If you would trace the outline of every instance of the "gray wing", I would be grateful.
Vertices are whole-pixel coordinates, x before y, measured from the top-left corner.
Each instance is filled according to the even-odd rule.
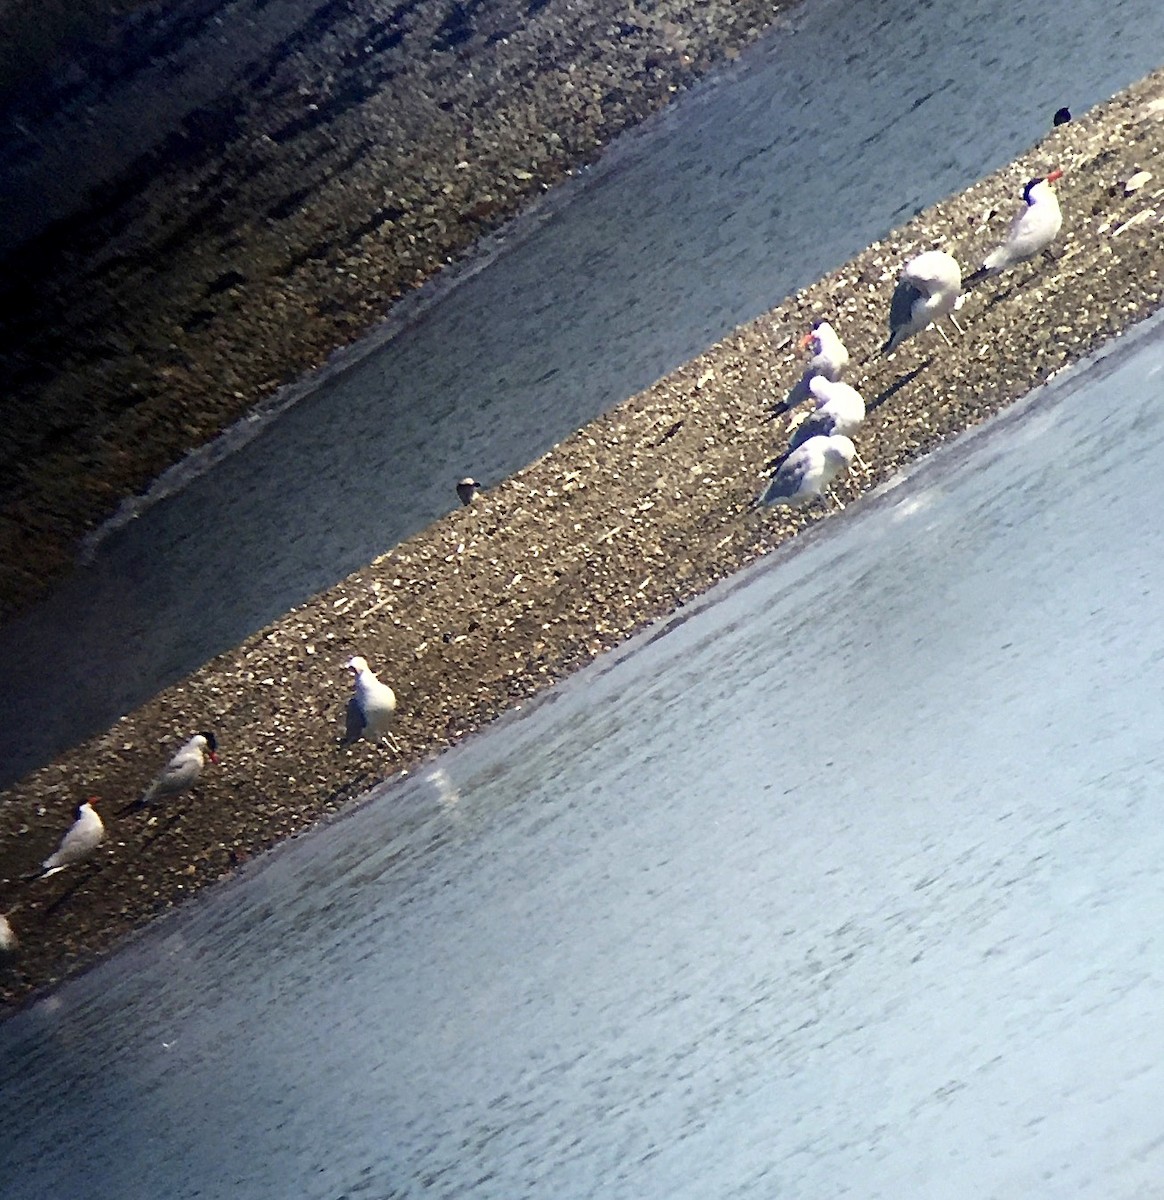
[[[822,410],[817,410],[809,415],[794,431],[789,443],[789,450],[794,451],[804,444],[810,438],[816,436],[829,436],[834,433],[836,421],[834,415]]]
[[[366,727],[366,722],[363,710],[354,694],[349,700],[346,712],[346,728],[345,735],[343,740],[345,744],[359,740],[362,736]]]
[[[760,503],[769,505],[788,500],[799,492],[810,469],[810,455],[794,451],[776,471],[761,499]]]
[[[143,797],[140,803],[148,803],[154,800],[176,794],[192,786],[200,776],[202,765],[199,755],[184,755],[169,763],[158,776]]]
[[[889,327],[891,335],[910,324],[913,319],[913,306],[919,300],[924,299],[924,294],[910,282],[903,280],[898,285],[892,297],[889,318]]]
[[[807,369],[802,376],[788,393],[780,408],[785,411],[792,409],[810,397],[809,382],[814,372]]]

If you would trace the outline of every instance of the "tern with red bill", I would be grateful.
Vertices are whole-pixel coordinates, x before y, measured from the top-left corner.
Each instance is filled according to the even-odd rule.
[[[839,381],[849,362],[849,354],[845,345],[828,321],[820,321],[798,341],[798,347],[803,350],[812,349],[813,355],[802,376],[788,394],[781,407],[785,410],[793,408],[808,398],[810,380],[819,376],[831,381]]]
[[[1058,199],[1052,186],[1064,173],[1057,168],[1045,176],[1029,180],[1023,190],[1024,206],[1015,217],[1006,241],[985,258],[982,266],[969,277],[967,282],[975,282],[988,275],[996,275],[1021,262],[1028,260],[1046,249],[1059,233],[1062,225],[1062,215]]]
[[[813,357],[809,362],[807,372],[809,376],[822,376],[833,382],[839,381],[849,362],[849,354],[843,342],[828,321],[820,321],[801,339],[801,348],[813,350]]]

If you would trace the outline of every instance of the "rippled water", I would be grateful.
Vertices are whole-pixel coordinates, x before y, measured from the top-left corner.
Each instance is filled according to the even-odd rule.
[[[533,459],[569,432],[851,255],[912,213],[1007,161],[1043,133],[1061,103],[1081,111],[1158,66],[1164,16],[1159,0],[1030,0],[933,0],[903,9],[889,0],[813,0],[719,81],[684,98],[519,244],[457,290],[388,347],[319,389],[234,456],[105,543],[94,567],[79,573],[34,614],[0,631],[0,695],[25,700],[0,723],[0,785],[97,729],[319,589],[364,564],[456,503],[451,484],[466,473],[494,481]]]
[[[0,1028],[0,1174],[8,1197],[259,1197],[757,1197],[1129,1198],[1152,1194],[1162,1176],[1159,928],[1164,918],[1160,665],[1164,658],[1164,475],[1149,468],[1164,449],[1164,321],[1156,321],[1130,354],[1125,347],[924,462],[910,477],[752,569],[328,830],[291,845],[157,927],[134,947]]]

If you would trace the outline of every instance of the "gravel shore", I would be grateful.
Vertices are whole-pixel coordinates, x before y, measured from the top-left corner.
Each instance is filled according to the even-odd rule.
[[[392,6],[304,0],[295,19],[262,0],[186,0],[180,7],[144,5],[50,83],[0,101],[0,428],[0,621],[29,604],[72,564],[81,538],[193,448],[204,444],[274,392],[381,322],[393,303],[460,257],[539,195],[763,32],[783,6],[770,0],[490,0],[411,0]],[[21,4],[0,16],[0,28],[28,18],[33,7]],[[208,78],[207,55],[222,57],[222,79]],[[179,106],[184,89],[203,98],[190,112]]]
[[[768,463],[785,442],[785,421],[771,416],[804,369],[797,339],[818,318],[832,320],[854,355],[848,378],[874,407],[857,441],[872,474],[856,474],[839,489],[846,501],[872,488],[912,460],[1009,403],[1160,307],[1164,197],[1164,74],[1161,70],[1076,122],[1056,129],[1020,160],[935,207],[566,441],[531,466],[285,617],[4,794],[0,814],[0,911],[11,910],[25,949],[0,992],[9,1004],[83,966],[131,931],[273,843],[308,828],[381,778],[412,767],[825,516],[750,509]],[[968,332],[949,349],[934,329],[910,341],[890,360],[879,357],[889,299],[903,259],[940,245],[971,268],[1005,231],[1025,181],[1058,165],[1067,172],[1057,187],[1066,219],[1051,254],[975,288],[959,317]],[[114,821],[97,870],[82,868],[36,884],[19,882],[55,845],[79,797],[101,795],[108,813],[137,795],[176,745],[203,727],[217,730],[223,759],[173,820],[138,814]],[[398,692],[400,757],[364,744],[338,749],[349,684],[341,665],[353,652],[365,655]],[[1140,170],[1155,176],[1131,194],[1122,184]]]

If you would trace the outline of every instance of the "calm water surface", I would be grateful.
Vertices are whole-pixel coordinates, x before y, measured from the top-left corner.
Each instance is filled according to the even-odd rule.
[[[918,209],[972,182],[1035,142],[1063,102],[1080,112],[1158,66],[1164,38],[1164,6],[1157,0],[1028,0],[937,0],[905,6],[890,0],[809,0],[788,24],[757,46],[717,83],[686,96],[514,248],[453,293],[392,344],[318,390],[241,451],[105,543],[93,568],[80,572],[29,618],[0,630],[0,697],[21,698],[0,723],[0,786],[107,723],[318,590],[366,563],[455,504],[452,482],[466,473],[493,482],[528,462],[577,427],[852,255]]]
[[[1164,1172],[1161,1142],[1164,835],[1159,809],[1164,720],[1159,682],[1164,654],[1164,475],[1150,468],[1164,450],[1164,320],[1137,341],[930,459],[892,491],[852,506],[795,551],[770,557],[692,607],[324,832],[287,846],[32,1010],[0,1026],[0,1172],[8,1199],[82,1198],[601,1197],[906,1197],[1129,1200],[1154,1193]]]

